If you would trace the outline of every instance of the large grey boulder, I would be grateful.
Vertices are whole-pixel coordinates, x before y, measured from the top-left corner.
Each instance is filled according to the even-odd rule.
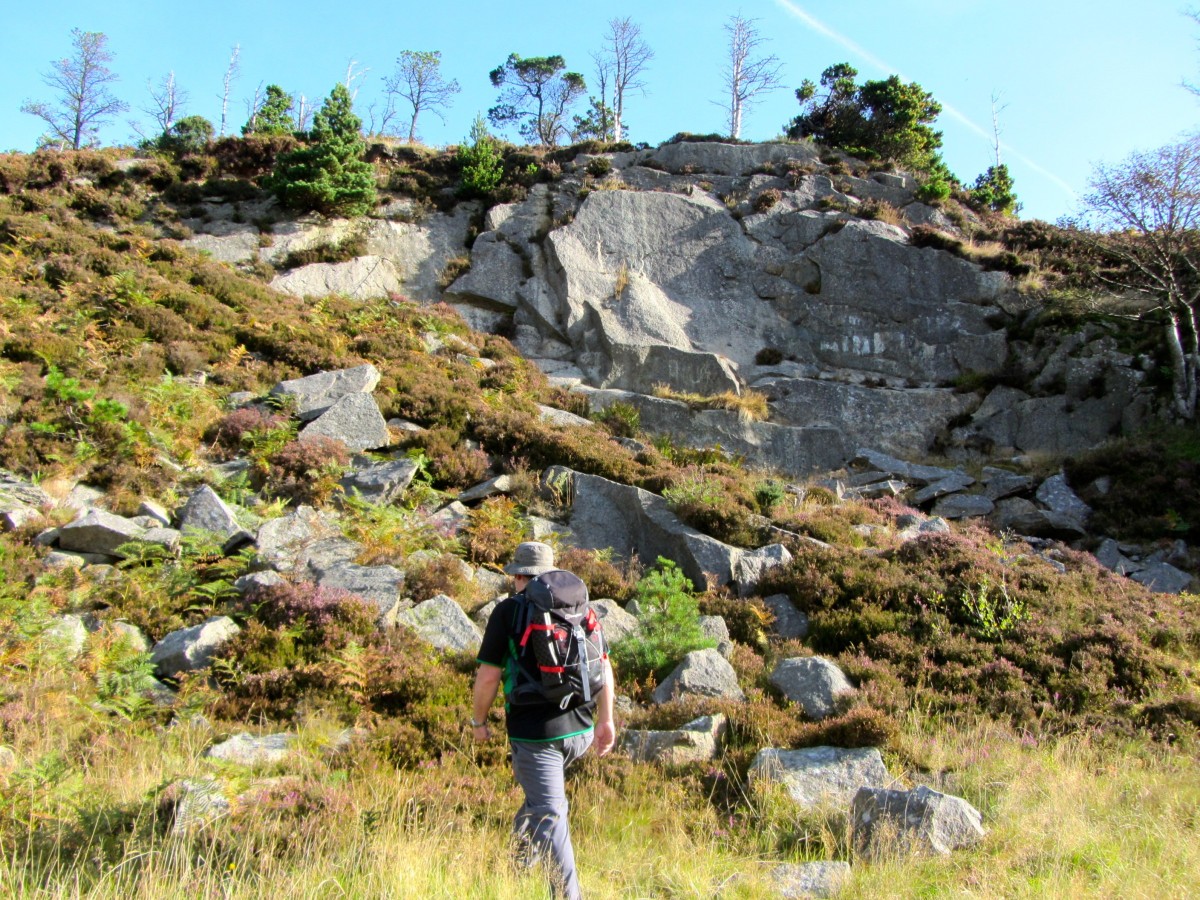
[[[1194,579],[1191,575],[1165,562],[1160,561],[1148,565],[1131,574],[1130,577],[1154,592],[1177,594],[1185,591]]]
[[[291,572],[304,564],[306,549],[319,540],[342,538],[342,532],[336,520],[331,515],[308,506],[301,506],[281,517],[264,522],[259,528],[256,539],[257,563],[260,568],[272,569],[278,572]]]
[[[726,716],[720,714],[713,716],[704,716],[691,721],[677,729],[664,731],[628,729],[622,732],[618,748],[635,760],[660,763],[666,765],[680,765],[711,760],[717,756],[727,725]]]
[[[705,586],[711,574],[719,585],[732,581],[733,566],[744,551],[716,540],[682,523],[661,497],[639,488],[620,484],[594,475],[575,473],[571,476],[572,494],[570,526],[578,546],[590,549],[612,548],[616,555],[625,559],[635,556],[646,562],[652,562],[661,556],[675,561],[697,587]]]
[[[952,475],[930,484],[915,492],[909,499],[911,504],[919,506],[929,501],[954,493],[961,491],[975,483],[975,479],[963,472],[952,474]]]
[[[636,633],[640,627],[639,619],[619,606],[615,601],[607,599],[601,599],[590,602],[601,624],[602,632],[610,646]]]
[[[841,699],[854,693],[855,689],[843,672],[832,662],[821,657],[796,657],[780,661],[770,676],[770,683],[783,693],[788,700],[799,704],[809,719],[820,720],[834,714]]]
[[[340,483],[347,495],[359,497],[368,502],[381,505],[388,505],[402,497],[418,471],[418,464],[409,459],[399,459],[370,465],[355,469],[343,477]]]
[[[739,597],[750,596],[765,573],[774,568],[791,564],[793,556],[783,544],[770,544],[753,551],[744,553],[733,566],[733,577],[737,584]]]
[[[156,645],[151,653],[151,660],[159,677],[169,678],[184,672],[195,671],[206,667],[215,653],[242,630],[229,616],[211,617],[201,624],[178,630],[167,635]]]
[[[861,448],[855,452],[853,464],[863,466],[869,466],[874,470],[896,477],[915,485],[926,485],[942,481],[948,478],[963,476],[967,473],[955,469],[912,463],[869,448]]]
[[[400,273],[392,262],[384,257],[369,255],[338,263],[315,263],[306,265],[277,276],[270,282],[272,289],[299,297],[323,297],[335,294],[358,300],[374,299],[402,292],[403,284]]]
[[[774,616],[774,621],[770,629],[779,637],[785,639],[802,639],[808,636],[809,628],[809,622],[806,614],[797,609],[786,594],[778,594],[764,597],[762,601],[764,605]]]
[[[852,810],[853,842],[858,853],[869,859],[885,858],[897,854],[924,853],[945,855],[957,849],[974,845],[985,837],[980,812],[960,797],[943,794],[922,785],[911,791],[888,790],[884,788],[864,786],[854,796]]]
[[[123,544],[140,539],[146,534],[146,528],[120,516],[93,508],[80,518],[60,528],[58,534],[59,549],[87,553],[101,554],[121,558],[118,548]]]
[[[996,505],[985,496],[978,494],[951,494],[940,498],[936,503],[932,511],[934,515],[946,519],[956,519],[991,515]]]
[[[43,632],[42,639],[59,651],[69,660],[75,659],[82,654],[87,639],[87,629],[81,617],[71,614],[64,614],[54,618],[49,627]]]
[[[345,395],[300,431],[299,440],[322,436],[341,441],[349,450],[360,451],[385,447],[392,442],[386,423],[373,396],[363,393]]]
[[[744,700],[745,696],[737,682],[736,672],[727,660],[715,649],[691,651],[676,668],[653,692],[653,701],[658,704],[688,697],[708,697]]]
[[[280,733],[258,736],[245,732],[235,734],[225,741],[212,746],[204,752],[205,757],[246,766],[277,764],[284,762],[297,753],[296,742],[298,737],[294,734]]]
[[[775,883],[779,897],[785,900],[799,900],[835,898],[848,886],[851,876],[851,865],[843,861],[818,861],[795,864],[781,864],[772,869],[769,877]]]
[[[1086,536],[1086,531],[1082,523],[1073,516],[1063,515],[1039,508],[1032,502],[1021,497],[1008,497],[996,503],[994,511],[989,518],[993,526],[999,531],[1010,530],[1020,535],[1065,540],[1075,540]]]
[[[475,652],[478,648],[483,634],[453,599],[441,593],[428,600],[400,613],[396,619],[398,625],[409,629],[438,649],[461,652]]]
[[[879,751],[873,748],[846,749],[831,747],[813,747],[795,750],[764,749],[755,756],[748,773],[752,787],[760,782],[782,784],[795,803],[805,808],[814,808],[819,806],[848,807],[855,794],[861,787],[886,785],[891,781]]]
[[[323,372],[301,378],[280,382],[271,389],[270,396],[288,401],[294,405],[296,415],[304,422],[318,417],[340,399],[351,394],[370,394],[379,383],[381,376],[377,368],[369,363],[360,366],[334,371]]]
[[[514,309],[519,303],[519,288],[527,279],[526,268],[527,264],[518,251],[499,233],[493,231],[479,234],[471,248],[471,268],[452,283],[446,292],[446,300],[454,305],[481,301]]]
[[[0,469],[0,511],[7,512],[19,509],[38,511],[52,505],[52,499],[40,486],[32,484],[8,470]]]
[[[475,485],[459,494],[458,501],[465,504],[479,501],[495,495],[509,493],[512,489],[513,481],[510,475],[502,474]]]
[[[411,605],[411,601],[401,600],[405,573],[389,565],[365,566],[348,561],[339,561],[317,572],[316,582],[322,586],[346,591],[372,603],[377,609],[377,620],[382,628],[396,623],[396,617],[400,610]]]
[[[204,484],[192,493],[178,514],[179,531],[185,533],[191,530],[210,532],[226,539],[244,535],[244,542],[252,541],[252,536],[241,527],[234,512],[210,486]]]
[[[1067,484],[1065,475],[1060,473],[1046,479],[1038,488],[1035,494],[1037,501],[1045,506],[1048,511],[1059,516],[1077,521],[1084,525],[1091,514],[1092,510]]]
[[[1033,488],[1034,481],[1031,477],[1007,470],[991,467],[984,467],[982,471],[983,493],[991,500],[996,501],[1010,496],[1028,491]]]

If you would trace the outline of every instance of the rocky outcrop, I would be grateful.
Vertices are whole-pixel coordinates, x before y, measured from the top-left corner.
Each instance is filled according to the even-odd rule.
[[[872,748],[846,749],[830,747],[814,747],[795,750],[764,749],[756,755],[748,771],[751,784],[761,781],[782,784],[794,802],[806,808],[828,805],[838,808],[848,808],[857,791],[862,787],[886,785],[891,780],[878,750]]]
[[[665,731],[629,729],[621,733],[619,748],[633,759],[639,761],[651,761],[666,765],[680,765],[711,760],[717,756],[727,725],[725,716],[719,714],[714,716],[704,716],[691,721],[677,729]]]
[[[938,792],[922,786],[910,791],[889,790],[883,788],[863,787],[854,796],[852,808],[853,842],[857,853],[868,859],[878,859],[897,854],[923,853],[945,855],[955,850],[976,844],[985,837],[980,812],[963,799]]]
[[[184,672],[190,672],[205,668],[219,649],[242,630],[229,616],[212,617],[201,624],[178,630],[167,635],[154,647],[150,658],[159,677],[169,678]]]
[[[271,390],[270,395],[282,402],[302,421],[309,421],[318,417],[343,398],[352,394],[370,394],[379,383],[381,375],[374,365],[367,364],[351,368],[317,373],[306,377],[279,382]]]
[[[714,697],[744,700],[745,696],[738,684],[736,673],[730,664],[716,649],[690,651],[676,668],[653,692],[653,701],[658,704],[689,697]]]
[[[828,717],[835,712],[839,701],[856,691],[845,675],[833,662],[819,657],[797,657],[780,661],[770,676],[770,683],[780,691],[786,699],[798,704],[808,718],[818,720]]]

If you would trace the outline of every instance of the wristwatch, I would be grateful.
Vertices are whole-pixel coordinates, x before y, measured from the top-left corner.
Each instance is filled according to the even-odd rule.
[[[483,727],[487,725],[486,718],[484,721],[480,722],[475,721],[473,717],[470,720],[470,724],[472,728],[476,728]]]

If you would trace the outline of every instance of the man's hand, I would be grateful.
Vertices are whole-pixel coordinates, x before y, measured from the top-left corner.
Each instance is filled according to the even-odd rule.
[[[489,724],[485,723],[472,729],[472,736],[474,741],[479,742],[484,742],[490,740],[492,735]]]
[[[601,722],[596,724],[594,730],[594,737],[593,744],[599,756],[604,756],[612,750],[615,742],[616,731],[614,723],[611,721]]]

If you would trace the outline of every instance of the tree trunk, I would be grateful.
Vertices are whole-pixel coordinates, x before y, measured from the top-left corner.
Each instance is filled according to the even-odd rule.
[[[1197,355],[1195,341],[1196,331],[1192,316],[1185,314],[1182,318],[1176,310],[1172,309],[1168,311],[1165,335],[1173,376],[1172,394],[1175,411],[1181,418],[1191,421],[1195,415],[1197,395]]]

